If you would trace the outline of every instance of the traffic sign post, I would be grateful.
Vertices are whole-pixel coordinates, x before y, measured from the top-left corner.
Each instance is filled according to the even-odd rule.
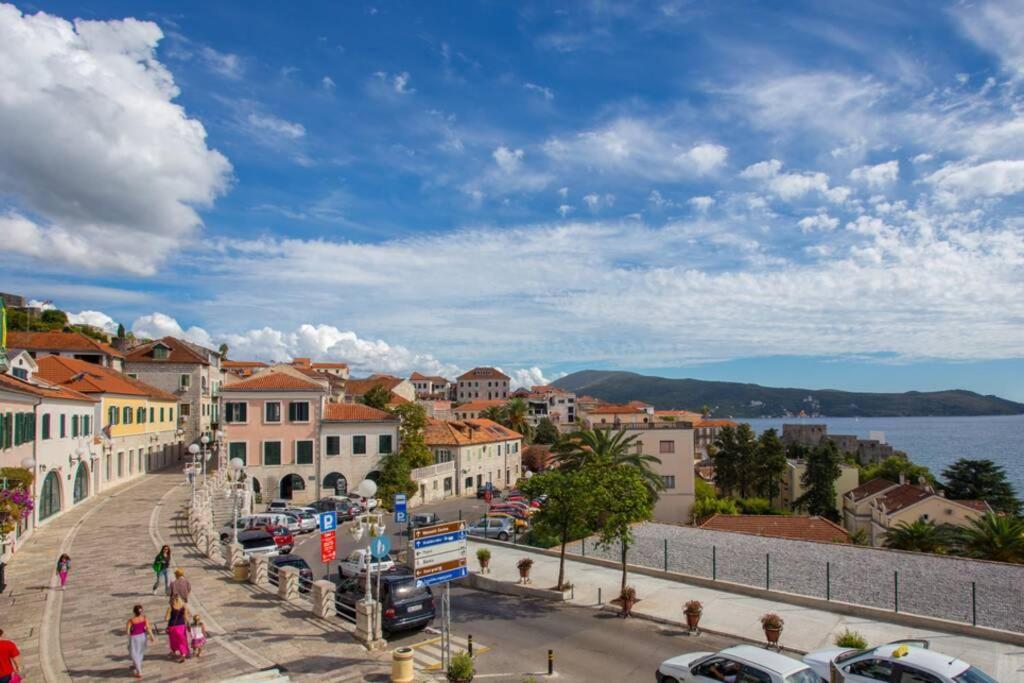
[[[405,494],[399,494],[394,494],[394,522],[397,524],[401,524],[407,522],[407,498]]]
[[[390,540],[385,536],[380,536],[373,539],[370,544],[370,552],[373,558],[380,559],[387,556],[391,548]]]
[[[457,521],[412,529],[411,537],[411,551],[407,555],[407,561],[417,580],[427,585],[444,584],[445,588],[442,600],[442,633],[441,638],[442,668],[446,669],[450,661],[450,625],[451,619],[450,596],[450,582],[468,576],[467,559],[467,536],[464,521]]]
[[[325,578],[328,578],[330,574],[330,563],[336,559],[336,541],[337,513],[333,511],[320,513],[319,518],[321,560],[326,566]]]

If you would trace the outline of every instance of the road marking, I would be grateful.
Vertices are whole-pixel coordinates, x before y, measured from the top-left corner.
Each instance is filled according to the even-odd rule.
[[[442,667],[441,637],[435,637],[409,646],[414,652],[414,661],[417,669],[424,671],[439,671]],[[451,648],[452,654],[468,651],[468,643],[466,638],[451,634]],[[474,658],[489,651],[490,648],[474,642]]]

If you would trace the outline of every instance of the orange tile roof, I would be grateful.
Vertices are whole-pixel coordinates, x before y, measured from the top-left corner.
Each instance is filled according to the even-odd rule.
[[[54,384],[35,384],[10,375],[0,374],[0,390],[7,390],[35,395],[44,398],[68,400],[95,403],[97,400],[79,392]]]
[[[932,496],[936,494],[928,488],[909,484],[902,484],[886,492],[875,501],[877,505],[884,506],[886,513],[892,513],[903,509]]]
[[[99,353],[123,359],[123,354],[109,345],[89,337],[77,331],[67,332],[60,331],[40,332],[26,332],[8,331],[7,345],[9,349],[15,349]]]
[[[822,517],[816,516],[750,515],[731,515],[715,514],[699,527],[711,530],[751,534],[761,536],[811,541],[849,543],[849,534],[845,529]]]
[[[464,403],[453,409],[456,412],[474,412],[478,413],[492,407],[502,407],[506,405],[507,401],[500,399],[481,399]]]
[[[348,364],[343,362],[312,362],[312,368],[315,369],[323,368],[326,369],[348,369]]]
[[[457,380],[478,380],[482,379],[486,380],[491,379],[506,380],[510,380],[510,377],[492,367],[477,367],[459,376]]]
[[[307,391],[324,392],[326,388],[315,382],[281,372],[270,372],[220,387],[222,392],[273,391]]]
[[[425,441],[429,445],[452,445],[457,446],[483,444],[514,439],[523,439],[522,435],[497,423],[485,418],[477,418],[455,421],[429,420],[424,432]]]
[[[971,499],[950,499],[950,501],[976,510],[983,513],[989,512],[993,509],[991,507],[985,500]]]
[[[413,372],[410,377],[410,379],[420,381],[429,381],[433,383],[451,383],[451,381],[441,376],[432,376],[424,375],[418,372]]]
[[[590,414],[638,414],[644,412],[644,411],[637,407],[628,405],[612,405],[601,405],[589,411]]]
[[[385,421],[398,422],[399,418],[392,414],[372,407],[361,404],[337,403],[326,403],[324,411],[324,421],[333,422],[381,422]]]
[[[639,408],[654,408],[651,404],[644,402],[636,400],[632,400],[627,403],[627,405]]]
[[[349,379],[345,386],[345,391],[347,395],[356,397],[364,395],[376,386],[381,386],[390,391],[400,384],[403,380],[400,378],[384,375],[376,375],[369,378],[361,379]]]
[[[39,376],[48,381],[85,394],[107,393],[136,396],[145,396],[157,399],[177,402],[177,397],[162,390],[131,378],[124,374],[86,361],[58,356],[47,356],[37,360]]]
[[[159,363],[177,363],[209,365],[207,358],[194,349],[191,345],[184,341],[173,337],[168,336],[133,348],[129,351],[126,357],[126,362]],[[163,359],[153,358],[153,348],[159,344],[169,348],[168,357]]]
[[[702,419],[695,423],[693,427],[738,427],[737,423],[731,420],[725,419]]]
[[[240,368],[252,368],[267,367],[267,363],[260,361],[221,360],[221,367],[225,369]]]
[[[886,490],[897,486],[897,484],[884,478],[875,478],[853,489],[844,495],[850,497],[852,501],[856,502],[880,493]]]

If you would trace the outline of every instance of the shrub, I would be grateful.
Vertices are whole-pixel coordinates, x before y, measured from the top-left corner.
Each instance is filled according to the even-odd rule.
[[[860,633],[851,630],[847,628],[841,633],[836,636],[835,641],[836,646],[857,649],[867,649],[868,645],[867,641]]]
[[[476,553],[477,558],[482,562],[488,562],[491,558],[491,553],[489,549],[485,548],[479,548]]]
[[[702,521],[716,514],[738,514],[737,506],[732,499],[705,498],[696,500],[693,509],[693,514],[695,521]]]
[[[517,568],[521,570],[527,570],[531,568],[534,562],[535,561],[531,558],[526,557],[521,559],[517,563]]]
[[[465,652],[460,652],[452,657],[447,670],[447,676],[450,681],[467,681],[473,678],[475,671],[472,657]]]
[[[775,613],[767,613],[762,615],[760,619],[762,627],[766,629],[780,629],[783,627],[784,621],[782,617]]]
[[[769,500],[764,498],[746,498],[737,500],[737,505],[740,511],[744,514],[760,515],[773,514],[773,509]]]
[[[636,599],[636,591],[634,587],[630,586],[625,586],[627,587],[623,588],[620,594],[620,599],[624,601],[628,600],[635,601]]]
[[[702,603],[697,600],[689,600],[684,605],[684,614],[698,614],[702,613]]]

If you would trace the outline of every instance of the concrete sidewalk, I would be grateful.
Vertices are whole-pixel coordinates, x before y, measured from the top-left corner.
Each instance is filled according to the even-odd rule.
[[[909,638],[924,638],[930,640],[932,649],[962,658],[978,666],[999,681],[1024,680],[1024,652],[1021,647],[1002,643],[862,618],[742,595],[639,574],[630,573],[627,582],[636,589],[640,601],[633,609],[634,615],[672,623],[684,623],[682,608],[686,601],[696,599],[704,603],[701,627],[713,632],[764,643],[759,617],[766,612],[776,612],[786,620],[781,642],[785,648],[805,652],[833,646],[835,636],[847,628],[859,632],[873,645]],[[477,570],[476,549],[485,546],[492,552],[489,578],[512,582],[518,581],[517,560],[529,556],[535,561],[530,575],[535,588],[552,588],[558,579],[558,559],[523,547],[476,543],[471,541],[469,545],[469,564]],[[566,560],[566,580],[574,585],[574,599],[568,603],[597,608],[599,591],[605,605],[618,596],[622,573],[614,569]]]
[[[174,680],[222,680],[275,667],[294,680],[354,681],[386,680],[390,667],[383,654],[370,655],[338,625],[312,618],[301,606],[281,602],[269,592],[231,581],[226,570],[214,566],[197,552],[188,539],[183,507],[188,495],[179,473],[158,473],[89,500],[43,528],[12,558],[0,624],[22,650],[29,680],[61,681],[130,678],[124,626],[134,604],[142,604],[152,623],[160,629],[156,642],[149,647],[144,669],[145,679]],[[178,664],[169,656],[164,618],[167,597],[151,593],[154,575],[149,567],[159,545],[172,545],[172,566],[183,568],[194,589],[189,605],[201,614],[212,637],[201,658]],[[53,589],[54,564],[60,552],[68,552],[73,563],[66,593]]]

